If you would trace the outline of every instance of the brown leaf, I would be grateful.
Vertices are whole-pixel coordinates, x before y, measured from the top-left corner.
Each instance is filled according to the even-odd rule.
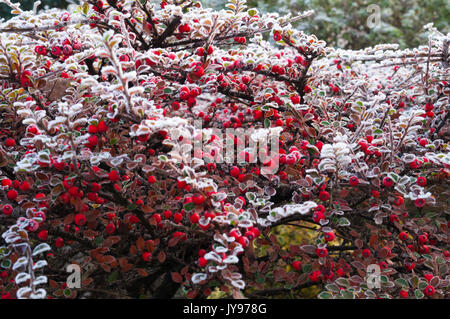
[[[145,241],[142,236],[141,237],[140,236],[136,242],[136,246],[138,250],[142,252],[143,251],[145,250]]]
[[[166,254],[162,251],[158,254],[157,258],[160,263],[163,263],[166,259]]]
[[[370,246],[375,246],[378,240],[378,236],[376,235],[372,235],[370,238],[369,242]]]
[[[186,295],[186,297],[190,299],[194,299],[197,296],[198,292],[197,290],[190,290]]]
[[[155,210],[153,208],[147,205],[145,205],[140,209],[145,213],[151,213]]]
[[[181,237],[173,237],[169,240],[168,244],[168,247],[171,247],[176,246],[179,241],[180,241]]]
[[[171,276],[172,280],[176,283],[182,283],[183,281],[183,277],[177,272],[171,272]]]
[[[362,240],[361,239],[357,239],[355,242],[356,248],[357,246],[360,250],[362,248],[364,244]]]
[[[182,268],[180,272],[182,276],[183,275],[184,276],[187,272],[189,268],[189,266],[186,266]]]
[[[110,264],[114,262],[115,260],[116,262],[116,258],[115,257],[110,255],[105,255],[107,256],[103,256],[103,258],[102,262],[108,264]]]
[[[64,219],[64,224],[66,225],[71,224],[74,220],[74,215],[75,214],[71,213],[67,215],[66,216]]]
[[[82,282],[82,286],[85,287],[89,285],[89,284],[93,282],[93,279],[89,277],[89,278],[84,279]]]
[[[141,277],[146,277],[148,274],[146,270],[141,268],[137,268],[136,270]]]
[[[108,265],[103,263],[99,265],[101,266],[101,267],[105,272],[109,272],[111,271],[111,267]]]
[[[58,288],[59,286],[57,282],[51,279],[49,281],[49,286],[52,288]]]
[[[132,245],[130,248],[130,254],[133,255],[137,255],[137,249],[135,245]]]
[[[245,299],[245,298],[241,292],[241,291],[237,289],[233,289],[232,293],[233,299]]]

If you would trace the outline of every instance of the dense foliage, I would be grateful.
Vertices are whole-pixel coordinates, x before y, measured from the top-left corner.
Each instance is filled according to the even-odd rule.
[[[427,36],[423,29],[424,24],[433,23],[436,28],[445,33],[450,31],[448,18],[450,14],[450,2],[445,0],[361,0],[357,1],[338,0],[252,0],[247,3],[263,12],[277,12],[281,15],[294,14],[307,10],[314,10],[315,14],[308,19],[293,24],[308,34],[314,34],[320,39],[324,40],[332,46],[350,49],[361,49],[381,43],[398,43],[401,48],[413,48],[427,41]],[[205,0],[204,2],[219,8],[223,5],[220,0]],[[375,21],[375,17],[379,12],[379,24],[370,25]]]
[[[381,298],[449,298],[449,257],[448,182],[450,155],[448,151],[449,51],[450,37],[427,25],[429,40],[417,49],[399,50],[398,45],[381,45],[358,51],[334,49],[321,40],[291,26],[313,14],[308,11],[294,17],[260,13],[240,0],[232,0],[219,12],[194,2],[165,0],[157,5],[145,1],[125,0],[86,1],[71,12],[54,9],[35,14],[7,1],[16,16],[0,26],[0,221],[4,242],[0,249],[0,290],[3,298],[73,298],[82,297],[204,298],[209,296],[256,297]],[[66,266],[77,263],[82,271],[82,288],[68,288]],[[230,144],[237,148],[234,161],[220,151]],[[249,145],[250,141],[260,141],[258,161]],[[202,149],[193,153],[193,143],[201,141]],[[374,267],[381,272],[374,280],[371,271]],[[230,135],[225,129],[234,128],[240,134]],[[269,138],[277,144],[261,144]]]

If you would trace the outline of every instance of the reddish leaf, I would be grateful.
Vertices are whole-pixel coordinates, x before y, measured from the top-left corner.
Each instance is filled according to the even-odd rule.
[[[166,254],[162,251],[158,254],[157,258],[160,263],[163,263],[166,259]]]
[[[85,287],[89,285],[89,284],[93,282],[93,279],[89,277],[89,278],[84,279],[82,282],[82,286]]]
[[[64,224],[66,225],[71,224],[74,220],[74,215],[75,214],[71,213],[67,215],[66,216],[64,219]]]
[[[146,270],[141,268],[137,268],[136,270],[141,277],[146,277],[148,274]]]
[[[176,246],[179,241],[180,241],[181,237],[173,237],[169,240],[168,244],[168,247],[171,247]]]
[[[186,274],[189,268],[189,266],[186,266],[182,268],[180,272],[183,276]]]
[[[186,294],[187,298],[192,299],[193,299],[197,296],[198,292],[197,290],[191,290]]]
[[[142,252],[143,251],[145,250],[145,240],[141,237],[140,236],[136,242],[136,246],[138,250]]]
[[[182,283],[183,281],[183,277],[177,272],[172,272],[171,275],[172,280],[176,283]]]

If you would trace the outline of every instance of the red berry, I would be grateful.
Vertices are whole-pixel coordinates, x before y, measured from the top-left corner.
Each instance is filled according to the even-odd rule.
[[[7,204],[5,205],[4,205],[2,210],[4,215],[8,215],[7,216],[11,215],[13,211],[13,207],[11,205]]]
[[[119,175],[118,171],[114,170],[109,173],[108,178],[111,182],[115,182],[119,180],[120,179],[120,175]]]
[[[302,265],[300,261],[296,260],[298,261],[294,261],[292,264],[292,267],[296,270],[298,271],[302,269]]]
[[[428,144],[428,140],[425,138],[421,138],[419,141],[419,146],[420,144],[423,148],[424,147]]]
[[[434,295],[435,293],[435,288],[433,286],[429,285],[423,290],[425,291],[423,291],[426,296],[430,297]]]
[[[385,177],[383,180],[383,184],[385,187],[389,187],[393,186],[393,182],[394,183],[392,179],[389,177]]]
[[[198,259],[198,263],[199,267],[203,268],[204,267],[208,264],[208,262],[204,257],[201,257]]]
[[[192,197],[192,202],[193,200],[194,204],[199,205],[203,204],[205,200],[204,196],[200,194],[197,194]]]
[[[330,197],[328,192],[326,191],[321,191],[319,195],[319,198],[323,201],[327,201],[329,198]]]
[[[174,221],[177,223],[178,223],[182,220],[183,216],[181,213],[175,213],[173,217]]]
[[[335,237],[335,236],[334,232],[328,232],[324,234],[324,237],[327,242],[333,241]]]
[[[356,187],[359,183],[359,181],[357,177],[356,176],[352,176],[351,178],[350,176],[349,182],[351,186]]]
[[[111,223],[110,223],[105,227],[105,231],[109,234],[113,234],[114,233],[116,228],[115,229],[115,225]]]
[[[414,203],[416,207],[420,208],[424,206],[425,206],[426,201],[424,200],[426,199],[420,198],[419,198],[415,200]]]
[[[95,147],[98,143],[99,140],[97,136],[95,135],[91,135],[88,139],[88,146],[93,147]]]
[[[142,258],[144,261],[148,261],[147,262],[151,260],[152,256],[151,253],[147,252],[145,252],[142,254]]]
[[[292,103],[297,104],[301,103],[300,102],[300,97],[299,95],[295,95],[290,98]]]
[[[399,235],[399,239],[403,241],[406,241],[408,238],[408,234],[405,232],[401,232]]]
[[[12,181],[10,179],[6,178],[5,178],[1,181],[1,185],[4,187],[11,187],[12,185]]]
[[[20,188],[19,186],[20,190],[25,192],[26,191],[30,190],[31,186],[30,185],[27,181],[23,181],[20,186]]]
[[[231,169],[230,174],[230,175],[236,178],[240,175],[240,171],[238,167],[236,166],[235,166]]]
[[[107,131],[108,129],[108,127],[104,121],[100,121],[97,126],[98,131],[101,133],[103,133]]]
[[[12,189],[8,191],[7,196],[9,200],[15,200],[18,196],[18,192],[16,190]]]
[[[88,133],[92,134],[96,134],[98,132],[98,128],[97,127],[93,125],[89,125],[87,129]]]
[[[73,49],[71,45],[64,45],[63,49],[63,53],[65,56],[69,56],[73,54]]]
[[[64,241],[60,236],[58,239],[57,237],[55,244],[57,248],[60,248],[64,246]]]
[[[38,238],[44,241],[47,240],[48,236],[48,232],[47,230],[43,230],[39,232],[37,236],[38,236]]]
[[[151,184],[155,183],[156,181],[156,180],[155,176],[149,176],[148,178],[148,182]]]
[[[5,141],[5,146],[7,147],[11,147],[15,146],[15,140],[12,138],[7,138]]]
[[[371,256],[371,252],[370,249],[366,249],[368,248],[362,250],[362,256],[366,258],[370,257]]]
[[[408,291],[402,289],[400,292],[400,296],[405,299],[406,298],[408,297]]]
[[[189,217],[192,224],[197,224],[199,222],[200,218],[199,214],[198,213],[194,213]]]
[[[320,211],[315,211],[313,214],[313,220],[315,223],[319,223],[321,220],[325,218],[324,213]]]
[[[423,187],[426,186],[427,182],[426,178],[421,176],[417,178],[417,183],[418,185]]]
[[[423,234],[419,236],[418,239],[418,240],[421,245],[425,244],[428,240],[428,236],[424,234]]]
[[[326,257],[327,255],[327,249],[325,248],[316,248],[316,253],[318,257]]]
[[[397,206],[401,206],[404,202],[404,200],[402,196],[397,196],[394,201],[394,204]]]
[[[86,222],[86,218],[84,214],[77,214],[76,216],[75,214],[74,220],[76,225],[81,226],[85,224]]]

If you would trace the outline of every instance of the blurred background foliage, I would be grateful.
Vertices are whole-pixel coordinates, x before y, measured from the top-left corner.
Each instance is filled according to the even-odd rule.
[[[445,33],[449,32],[450,1],[445,0],[327,0],[248,0],[248,7],[256,7],[262,12],[278,12],[281,16],[289,13],[294,14],[311,9],[315,11],[314,16],[295,25],[307,33],[317,35],[319,39],[325,40],[329,45],[349,49],[359,49],[382,43],[399,43],[402,48],[413,47],[426,43],[426,35],[423,31],[423,26],[428,23],[433,22],[435,27]],[[369,27],[367,21],[370,15],[375,12],[369,10],[371,4],[379,5],[381,18],[379,26],[373,28]],[[64,8],[70,3],[79,3],[79,0],[41,0],[40,9],[46,6]],[[204,5],[223,10],[226,0],[200,0]],[[0,17],[8,19],[10,9],[5,5],[0,3]],[[35,0],[20,0],[21,8],[31,10]]]
[[[70,0],[40,0],[41,2],[39,9],[48,8],[65,8],[71,3],[76,3],[80,1],[75,0],[74,1]],[[20,8],[24,9],[25,10],[32,10],[33,8],[33,4],[38,1],[32,0],[11,0],[11,2],[16,3],[20,3]],[[10,13],[11,9],[6,5],[2,3],[0,3],[0,17],[6,19],[10,18],[11,17]]]
[[[450,1],[446,0],[384,0],[380,1],[370,0],[248,0],[248,7],[256,7],[262,12],[278,12],[281,16],[290,13],[294,15],[306,10],[315,10],[314,16],[297,24],[300,29],[310,34],[315,34],[318,38],[326,41],[328,45],[351,49],[360,49],[382,43],[399,43],[402,48],[413,47],[426,43],[426,36],[422,29],[424,25],[431,22],[443,33],[449,33]],[[368,10],[371,4],[379,5],[381,18],[379,26],[372,29],[368,27],[367,19],[374,11]],[[204,3],[216,8],[223,8],[224,0],[203,0]]]

